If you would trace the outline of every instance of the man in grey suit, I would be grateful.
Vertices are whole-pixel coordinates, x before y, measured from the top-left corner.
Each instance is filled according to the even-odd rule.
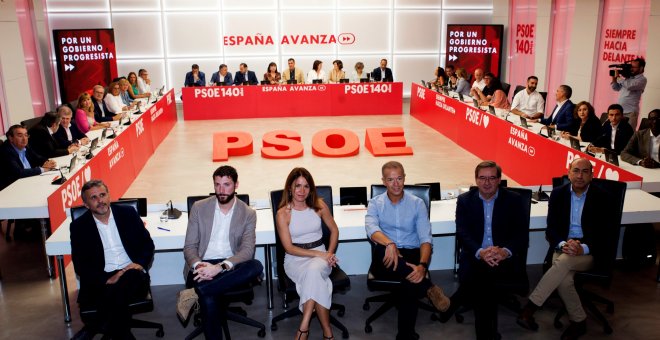
[[[256,212],[243,202],[235,197],[235,191],[238,186],[238,174],[232,166],[220,166],[213,174],[214,189],[215,195],[197,202],[191,207],[183,251],[185,260],[184,275],[188,287],[193,286],[199,298],[203,322],[203,328],[206,339],[222,339],[222,332],[220,318],[223,313],[219,310],[218,297],[238,286],[248,283],[263,272],[263,266],[259,261],[254,259],[255,245]]]
[[[625,161],[634,165],[639,165],[646,168],[660,168],[660,125],[657,123],[660,118],[660,109],[653,109],[648,115],[649,128],[638,131],[632,137],[627,145],[621,153],[621,158]]]

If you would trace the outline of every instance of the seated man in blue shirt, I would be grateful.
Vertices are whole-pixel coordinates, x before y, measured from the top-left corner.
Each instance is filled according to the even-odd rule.
[[[398,333],[396,339],[416,339],[414,328],[417,314],[417,300],[427,295],[437,310],[446,311],[449,306],[449,300],[444,294],[441,288],[433,284],[426,276],[431,255],[432,245],[431,227],[426,206],[423,200],[404,191],[405,174],[403,166],[399,162],[391,161],[382,165],[382,182],[388,188],[386,192],[371,199],[365,220],[367,234],[371,241],[375,243],[375,257],[370,270],[377,278],[400,280],[403,286],[398,297]]]
[[[13,125],[6,131],[7,141],[0,146],[0,191],[20,178],[35,176],[40,174],[45,171],[54,170],[57,168],[56,162],[41,156],[35,152],[28,145],[28,140],[29,136],[25,127],[21,125]]]

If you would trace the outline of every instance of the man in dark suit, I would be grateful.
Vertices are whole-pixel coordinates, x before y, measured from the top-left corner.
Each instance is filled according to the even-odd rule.
[[[226,85],[232,85],[233,83],[232,74],[229,72],[226,64],[221,64],[219,67],[219,71],[215,73],[213,73],[211,80],[211,84],[214,85],[220,85],[218,84],[223,83]]]
[[[499,297],[508,293],[517,293],[526,294],[528,290],[528,282],[526,272],[526,257],[528,245],[528,223],[525,219],[525,203],[519,194],[499,187],[502,170],[494,161],[484,161],[476,166],[475,175],[477,187],[458,197],[456,212],[456,231],[461,247],[459,273],[460,286],[457,292],[451,297],[450,310],[442,314],[441,320],[447,320],[455,310],[465,303],[474,307],[475,319],[475,327],[477,339],[499,339],[497,311]]]
[[[191,71],[186,73],[184,83],[184,87],[206,86],[205,74],[199,70],[199,66],[193,63]]]
[[[91,180],[82,186],[82,198],[84,204],[89,210],[71,223],[70,230],[72,258],[75,271],[80,280],[78,300],[82,310],[96,307],[98,311],[100,330],[115,339],[134,339],[130,331],[130,315],[128,309],[128,304],[147,295],[149,284],[149,276],[145,269],[151,263],[154,253],[154,244],[137,211],[130,207],[110,206],[110,195],[107,187],[101,180]],[[78,336],[85,339],[84,332]]]
[[[605,262],[608,251],[610,238],[607,232],[608,227],[614,219],[608,192],[592,183],[593,171],[590,161],[584,158],[578,158],[571,162],[568,174],[570,182],[553,189],[549,202],[547,220],[546,238],[554,252],[552,258],[552,265],[529,296],[529,301],[517,319],[517,323],[526,329],[537,330],[538,326],[535,321],[533,315],[552,293],[556,288],[564,304],[570,320],[570,324],[561,336],[562,339],[576,339],[586,333],[586,315],[573,281],[575,272],[601,268]]]
[[[608,119],[602,126],[602,135],[596,139],[588,149],[590,152],[599,153],[603,153],[606,149],[615,151],[618,154],[620,154],[631,138],[634,133],[632,126],[627,121],[623,120],[623,107],[618,104],[613,104],[609,106],[607,111]]]
[[[660,167],[660,126],[657,121],[660,119],[660,109],[655,109],[648,114],[649,128],[641,130],[635,133],[621,154],[622,159],[627,162],[635,165],[639,165],[646,168],[656,168]]]
[[[29,136],[27,130],[21,125],[12,125],[6,133],[7,141],[0,146],[0,191],[18,179],[21,178],[39,175],[44,171],[54,170],[57,166],[56,162],[43,157],[32,150],[28,145],[28,140]]]
[[[76,124],[72,124],[72,110],[66,105],[62,105],[56,110],[61,119],[59,127],[53,135],[59,145],[67,147],[72,144],[85,145],[89,143],[89,138],[77,128]]]
[[[375,81],[393,81],[393,76],[391,68],[387,68],[387,63],[388,63],[387,59],[381,59],[380,63],[380,67],[376,68],[372,71],[371,78]]]
[[[30,137],[29,140],[29,146],[39,154],[45,157],[58,157],[70,154],[77,151],[79,147],[76,144],[60,145],[54,137],[55,132],[59,129],[61,118],[57,113],[58,112],[50,111],[45,113],[40,122],[29,130]]]
[[[253,71],[249,71],[246,63],[242,63],[241,62],[238,73],[237,71],[234,78],[234,84],[237,85],[241,85],[245,82],[247,82],[251,85],[258,84],[258,80],[255,73]]]
[[[542,125],[547,125],[561,131],[567,131],[571,129],[573,122],[573,116],[574,104],[570,99],[572,95],[572,88],[567,85],[560,85],[556,92],[556,106],[552,111],[546,112],[546,116],[542,117],[540,121]]]
[[[100,85],[93,86],[92,102],[94,106],[94,114],[96,122],[105,122],[110,121],[117,120],[121,119],[122,115],[110,111],[107,107],[104,100],[105,95],[105,91],[104,87]]]
[[[187,287],[193,286],[198,295],[202,314],[204,332],[206,339],[222,339],[221,317],[222,312],[219,308],[218,297],[237,286],[248,283],[262,273],[263,267],[259,261],[254,259],[255,245],[256,212],[242,201],[236,198],[235,190],[238,186],[238,174],[233,167],[224,165],[218,168],[212,176],[216,195],[196,202],[191,208],[183,251],[185,260],[184,273]]]

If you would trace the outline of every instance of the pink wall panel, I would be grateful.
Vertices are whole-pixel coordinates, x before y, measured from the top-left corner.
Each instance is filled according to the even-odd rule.
[[[508,49],[509,53],[507,65],[508,75],[507,82],[513,86],[510,92],[511,99],[516,85],[525,85],[528,76],[534,75],[535,65],[535,50],[537,30],[536,22],[537,14],[537,0],[511,0],[509,19],[509,45]]]
[[[546,104],[546,108],[545,115],[551,114],[556,104],[555,95],[556,89],[564,83],[567,70],[568,58],[568,49],[570,45],[570,39],[573,26],[573,17],[575,9],[575,0],[554,0],[551,21],[551,42],[548,48],[548,57],[547,82],[546,80],[548,94]]]

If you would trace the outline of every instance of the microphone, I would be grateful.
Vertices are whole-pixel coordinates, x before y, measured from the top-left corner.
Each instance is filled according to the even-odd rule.
[[[538,191],[537,191],[532,194],[532,198],[538,201],[547,201],[549,200],[549,196],[543,191],[542,190],[542,185],[540,185]]]
[[[61,168],[58,168],[60,176],[59,178],[54,179],[51,183],[51,184],[56,185],[61,185],[65,183],[67,179],[63,174]]]
[[[168,208],[166,210],[168,217],[168,219],[178,219],[182,214],[183,213],[179,210],[173,207],[173,204],[171,200],[167,203]]]
[[[130,115],[127,115],[128,120],[126,120],[128,121],[124,123],[123,126],[127,126],[131,125],[132,121],[131,123],[131,119]]]

